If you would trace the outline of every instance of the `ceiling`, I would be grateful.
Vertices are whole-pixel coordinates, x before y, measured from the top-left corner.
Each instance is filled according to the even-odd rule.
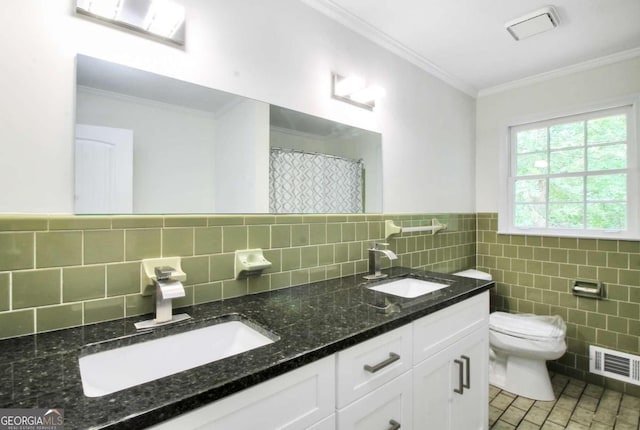
[[[507,85],[514,85],[519,81],[570,70],[584,69],[640,55],[640,0],[553,0],[549,3],[538,0],[304,0],[308,4],[359,33],[469,94],[474,96],[495,91]],[[550,4],[554,6],[561,22],[556,29],[516,42],[505,29],[505,23]]]

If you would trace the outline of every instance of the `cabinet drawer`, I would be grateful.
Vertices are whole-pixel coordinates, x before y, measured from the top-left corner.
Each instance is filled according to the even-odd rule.
[[[488,330],[489,306],[489,292],[487,291],[478,295],[419,319],[413,323],[413,363],[418,363],[459,340],[467,334],[476,329],[484,327]]]
[[[405,429],[411,429],[412,411],[412,389],[411,378],[412,372],[408,371],[348,406],[338,411],[338,430],[362,430],[398,428]]]
[[[410,369],[412,365],[412,335],[411,324],[404,326],[339,352],[337,356],[337,373],[338,377],[337,394],[337,407],[342,408],[356,399],[370,392]]]

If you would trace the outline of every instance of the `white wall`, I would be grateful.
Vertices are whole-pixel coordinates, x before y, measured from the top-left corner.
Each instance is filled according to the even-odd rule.
[[[476,135],[477,143],[476,154],[476,211],[481,212],[497,212],[499,205],[499,162],[502,151],[506,151],[507,144],[502,137],[507,126],[511,123],[542,114],[561,112],[599,103],[640,92],[640,57],[630,60],[576,73],[478,98],[476,109]]]
[[[77,123],[128,129],[133,130],[133,191],[134,213],[205,213],[214,211],[214,193],[215,119],[213,114],[127,96],[79,87],[76,102],[78,108],[76,118]]]
[[[132,32],[100,24],[75,14],[73,0],[22,0],[6,2],[0,15],[0,27],[3,31],[0,47],[3,57],[3,71],[0,80],[0,136],[2,143],[0,163],[0,212],[72,212],[74,95],[74,56],[79,53],[201,84],[378,132],[383,133],[384,212],[441,212],[474,210],[474,100],[466,95],[336,23],[297,0],[181,0],[187,9],[186,44],[184,49],[155,42]],[[329,98],[332,71],[360,75],[386,88],[387,94],[374,113]]]
[[[216,149],[214,186],[215,190],[216,212],[225,213],[264,213],[269,211],[269,104],[250,100],[243,100],[218,117],[216,131]]]

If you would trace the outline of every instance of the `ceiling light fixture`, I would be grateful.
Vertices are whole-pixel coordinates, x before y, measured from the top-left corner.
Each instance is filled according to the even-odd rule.
[[[370,110],[374,109],[376,101],[385,95],[385,90],[379,86],[366,86],[365,81],[358,77],[344,77],[334,73],[332,76],[332,97],[338,100],[352,104],[356,106]]]
[[[553,6],[546,6],[546,7],[524,15],[520,17],[510,21],[505,24],[507,30],[516,41],[544,32],[551,30],[558,26],[559,22],[558,14]]]

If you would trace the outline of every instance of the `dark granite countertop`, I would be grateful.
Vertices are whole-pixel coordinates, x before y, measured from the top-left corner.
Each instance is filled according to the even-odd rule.
[[[171,418],[339,351],[489,289],[494,282],[456,277],[451,275],[400,268],[384,270],[392,278],[413,274],[446,282],[451,286],[415,299],[405,299],[372,291],[362,285],[385,282],[390,279],[366,282],[358,275],[199,305],[180,309],[194,317],[189,321],[157,329],[152,332],[136,333],[133,324],[150,316],[131,318],[0,341],[0,408],[64,408],[65,429],[103,428],[116,429],[139,429]],[[280,338],[276,342],[250,351],[104,396],[89,398],[83,394],[78,361],[80,356],[103,349],[189,330],[215,323],[216,318],[228,314],[238,314],[276,334]]]

